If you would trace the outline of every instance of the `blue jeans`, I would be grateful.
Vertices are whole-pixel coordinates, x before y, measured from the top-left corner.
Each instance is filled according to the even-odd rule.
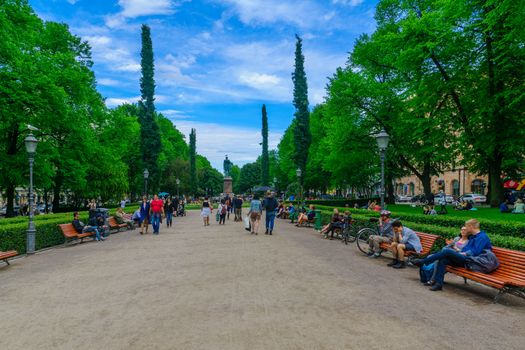
[[[160,222],[161,213],[153,213],[151,217],[151,222],[153,229],[153,233],[155,234],[159,234]]]
[[[95,238],[98,242],[101,238],[101,236],[99,230],[98,231],[97,227],[91,226],[86,226],[86,229],[85,227],[84,232],[95,232]]]
[[[435,276],[435,280],[437,285],[443,285],[444,277],[446,270],[446,266],[449,265],[459,267],[465,267],[466,256],[452,249],[446,248],[439,252],[429,256],[423,260],[424,264],[429,264],[433,262],[437,261],[437,266]]]
[[[268,212],[267,210],[266,215],[266,229],[272,231],[273,231],[275,218],[275,211]]]
[[[168,211],[166,214],[166,222],[168,227],[172,225],[172,221],[173,213]]]

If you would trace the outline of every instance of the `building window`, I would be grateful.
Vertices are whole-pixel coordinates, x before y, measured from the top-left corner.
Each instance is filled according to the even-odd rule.
[[[475,179],[471,184],[471,192],[474,193],[482,194],[483,190],[482,186],[483,182],[483,181],[479,179]]]
[[[411,182],[409,185],[410,196],[414,196],[415,194],[415,184]]]
[[[453,180],[452,183],[452,194],[455,196],[459,196],[460,194],[460,184],[458,180]]]

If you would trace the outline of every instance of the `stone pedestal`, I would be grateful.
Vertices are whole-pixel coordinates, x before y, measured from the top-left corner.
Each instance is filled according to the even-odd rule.
[[[226,177],[224,177],[223,189],[223,193],[226,194],[231,194],[233,193],[232,178],[228,176]]]

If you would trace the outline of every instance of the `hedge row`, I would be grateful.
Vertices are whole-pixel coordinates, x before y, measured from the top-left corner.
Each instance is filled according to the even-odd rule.
[[[403,224],[408,227],[416,231],[440,235],[441,236],[446,239],[451,239],[455,237],[459,234],[459,228],[457,227],[438,226],[434,224],[427,224],[403,219]],[[525,251],[525,238],[508,236],[490,232],[487,232],[493,245],[498,247],[521,251]],[[370,218],[375,216],[369,211],[361,211],[359,214],[352,214],[352,217],[358,227],[369,227],[373,228],[377,227],[377,222],[370,223]],[[321,211],[322,217],[323,224],[329,223],[333,211],[323,210]],[[366,212],[367,215],[363,215],[363,212]]]
[[[391,213],[393,217],[398,218],[404,222],[409,222],[421,224],[432,225],[441,227],[452,228],[458,231],[465,221],[464,218],[445,216],[430,215],[403,213],[396,213],[395,211]],[[495,234],[502,236],[508,236],[518,238],[525,238],[525,223],[519,222],[497,222],[486,219],[478,219],[481,225],[482,229],[488,233]],[[350,208],[339,207],[339,210],[349,210],[353,214],[357,214],[369,217],[379,217],[379,213],[373,211]],[[333,210],[333,207],[325,206],[318,206],[319,209],[324,210]]]
[[[62,244],[65,242],[64,237],[58,226],[60,224],[67,223],[72,221],[71,215],[68,215],[68,219],[63,218],[62,215],[57,214],[58,218],[39,221],[36,225],[35,249],[38,250],[49,247]],[[22,223],[5,224],[0,226],[0,251],[15,250],[22,254],[26,253],[26,233],[28,226],[26,221]],[[88,217],[87,213],[83,213],[80,217],[81,221],[87,222]]]

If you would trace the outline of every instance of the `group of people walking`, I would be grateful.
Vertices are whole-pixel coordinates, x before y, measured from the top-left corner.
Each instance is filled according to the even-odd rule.
[[[249,223],[249,229],[252,234],[258,235],[261,218],[264,210],[266,213],[266,227],[265,234],[272,235],[274,229],[276,213],[279,205],[272,192],[268,192],[262,202],[259,195],[255,194],[250,203],[250,207],[247,213],[246,219]],[[226,219],[229,219],[230,213],[234,212],[234,222],[243,221],[242,214],[242,207],[244,202],[241,195],[232,198],[228,196],[221,198],[217,206],[216,221],[224,226]],[[210,217],[213,213],[214,209],[209,197],[206,196],[201,206],[201,216],[203,220],[203,226],[210,226]]]
[[[149,225],[151,223],[153,230],[153,234],[158,235],[160,232],[160,227],[163,216],[166,220],[166,226],[170,228],[173,224],[173,216],[181,212],[180,208],[184,206],[183,200],[168,198],[164,200],[159,198],[157,194],[152,200],[148,200],[147,196],[143,196],[143,198],[139,208],[134,214],[133,219],[138,221],[141,229],[139,234],[147,234]]]

